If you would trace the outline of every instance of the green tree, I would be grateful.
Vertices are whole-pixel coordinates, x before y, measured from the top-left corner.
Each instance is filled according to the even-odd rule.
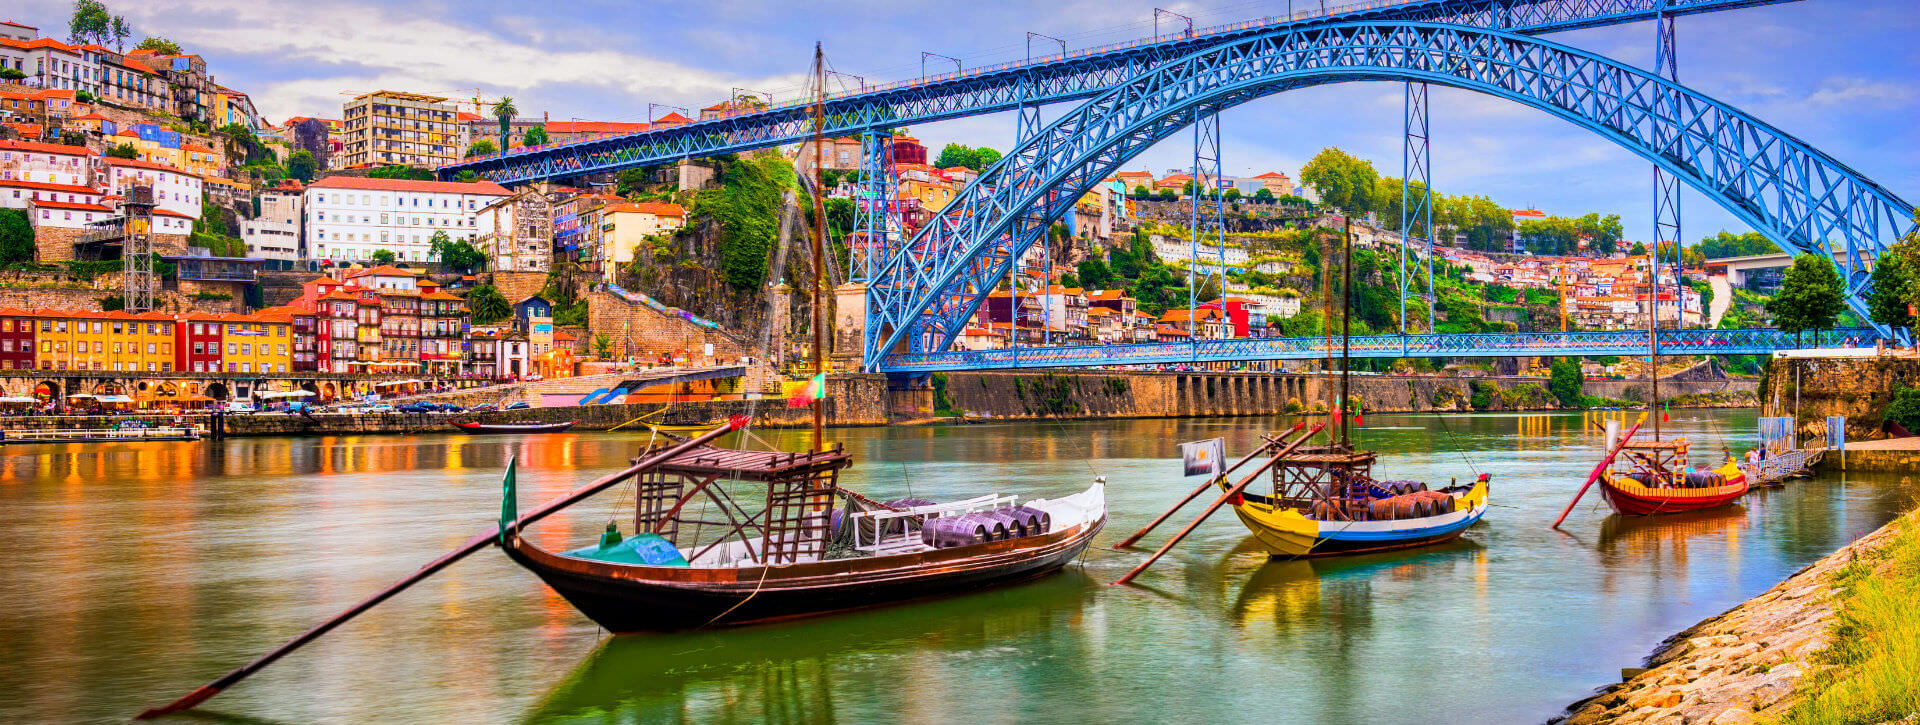
[[[25,209],[0,209],[0,263],[17,263],[33,261],[36,253],[35,231],[30,222]]]
[[[1274,193],[1268,188],[1263,187],[1254,193],[1253,198],[1263,203],[1272,203],[1276,201]]]
[[[1588,239],[1590,245],[1588,251],[1599,256],[1610,256],[1616,251],[1618,243],[1623,239],[1624,231],[1619,215],[1615,214],[1602,217],[1596,213],[1588,213],[1577,221],[1579,232]]]
[[[106,150],[105,155],[110,157],[134,160],[139,158],[139,151],[130,144],[122,143]]]
[[[487,283],[473,287],[467,297],[468,306],[471,320],[474,324],[492,324],[510,318],[512,314],[511,305],[498,290],[495,286]]]
[[[1097,254],[1077,264],[1077,277],[1086,288],[1100,290],[1108,289],[1112,285],[1114,278],[1112,271],[1108,266]]]
[[[493,154],[499,150],[493,141],[489,139],[480,139],[471,143],[465,153],[465,157],[471,158],[472,157]]]
[[[389,165],[367,171],[368,178],[425,181],[431,181],[436,178],[432,171],[422,168],[399,165]]]
[[[150,50],[162,55],[178,55],[182,53],[181,47],[176,43],[163,37],[153,36],[145,39],[136,46],[136,50]]]
[[[475,273],[487,263],[486,254],[466,240],[453,241],[445,231],[435,231],[430,240],[429,259],[436,259],[448,268],[465,273]]]
[[[1814,254],[1797,255],[1784,276],[1780,292],[1765,304],[1765,309],[1773,318],[1775,326],[1784,331],[1794,334],[1798,343],[1802,331],[1828,329],[1833,327],[1842,309],[1844,296],[1841,279],[1831,263],[1825,256]]]
[[[964,167],[980,171],[998,161],[1002,154],[996,150],[986,147],[975,148],[955,143],[949,143],[942,150],[936,159],[934,165],[941,168]]]
[[[75,92],[75,102],[80,103],[85,103],[92,104],[98,100],[89,92],[84,90],[80,90]]]
[[[126,40],[134,33],[123,17],[117,15],[113,17],[109,31],[114,40],[116,50],[124,53]]]
[[[372,262],[376,264],[388,264],[394,262],[396,256],[394,252],[383,248],[377,248],[370,256]]]
[[[318,169],[318,163],[310,151],[302,149],[293,152],[288,156],[286,164],[287,176],[305,183],[312,181]]]
[[[1226,190],[1222,196],[1224,200],[1230,203],[1237,202],[1241,199],[1243,195],[1239,189],[1230,187]]]
[[[550,138],[543,125],[535,125],[527,130],[523,138],[523,146],[528,147],[533,147],[549,143]]]
[[[1196,187],[1195,182],[1189,180],[1183,184],[1181,191],[1181,196],[1191,196],[1195,194]]]
[[[1133,197],[1138,200],[1143,200],[1148,198],[1152,195],[1152,191],[1145,185],[1136,185],[1133,192]]]
[[[1562,357],[1554,360],[1550,367],[1549,390],[1560,402],[1563,407],[1579,407],[1584,397],[1583,385],[1584,378],[1578,358]]]
[[[614,345],[612,338],[608,333],[600,332],[593,335],[592,342],[592,346],[597,359],[602,360],[611,360]]]
[[[27,76],[20,70],[9,67],[0,68],[0,80],[4,80],[15,81],[22,80]]]
[[[499,134],[499,146],[502,150],[509,148],[508,137],[512,120],[518,111],[511,97],[503,97],[490,108],[493,115],[498,120]]]
[[[1355,215],[1374,210],[1373,203],[1379,175],[1370,162],[1356,158],[1335,147],[1327,147],[1301,168],[1301,180],[1319,193],[1322,203],[1351,215]]]
[[[69,40],[75,44],[104,43],[112,42],[113,17],[104,4],[96,0],[76,0],[69,22]]]
[[[1915,299],[1915,277],[1900,256],[1891,253],[1882,255],[1876,260],[1871,277],[1871,290],[1868,300],[1870,318],[1876,323],[1893,327],[1913,327],[1914,319],[1909,310]]]
[[[1763,235],[1753,231],[1737,235],[1722,230],[1716,236],[1704,238],[1692,248],[1702,254],[1704,258],[1715,259],[1734,257],[1776,254],[1781,250]]]
[[[1158,192],[1158,200],[1169,202],[1178,200],[1179,196],[1179,193],[1171,189],[1163,189]]]
[[[1639,242],[1635,242],[1629,253],[1630,256],[1636,258],[1642,258],[1648,255],[1647,249],[1643,243]]]

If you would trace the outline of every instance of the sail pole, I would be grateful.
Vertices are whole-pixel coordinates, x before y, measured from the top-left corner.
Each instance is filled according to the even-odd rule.
[[[1348,418],[1344,409],[1352,404],[1350,396],[1350,318],[1352,269],[1351,250],[1351,214],[1345,216],[1341,258],[1343,269],[1342,296],[1342,345],[1339,420],[1340,439],[1343,445],[1349,444],[1348,433]]]
[[[1650,394],[1648,412],[1653,419],[1653,440],[1657,442],[1661,439],[1661,423],[1659,409],[1657,337],[1657,302],[1658,284],[1657,277],[1659,265],[1657,259],[1658,239],[1649,250],[1649,294],[1648,317],[1649,341],[1649,374]]]
[[[824,362],[825,328],[823,297],[823,288],[825,241],[825,212],[823,199],[822,172],[825,116],[824,109],[824,57],[821,43],[817,41],[814,65],[815,102],[812,109],[813,134],[812,197],[814,223],[810,229],[812,240],[812,276],[810,300],[813,334],[813,379],[821,381],[822,388],[812,399],[812,446],[815,451],[824,451]]]

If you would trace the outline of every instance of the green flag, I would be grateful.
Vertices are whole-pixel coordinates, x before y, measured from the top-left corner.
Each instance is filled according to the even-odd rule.
[[[503,497],[500,520],[500,544],[504,547],[507,543],[507,530],[517,519],[516,463],[517,457],[510,458],[503,481]]]

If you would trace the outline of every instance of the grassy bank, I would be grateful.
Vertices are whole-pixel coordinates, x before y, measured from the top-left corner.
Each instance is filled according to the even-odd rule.
[[[1870,552],[1833,573],[1837,616],[1830,628],[1831,645],[1816,658],[1819,663],[1830,666],[1807,678],[1801,689],[1802,700],[1782,718],[1785,723],[1813,725],[1898,721],[1920,712],[1920,602],[1920,508],[1896,521],[1897,533],[1888,545]]]

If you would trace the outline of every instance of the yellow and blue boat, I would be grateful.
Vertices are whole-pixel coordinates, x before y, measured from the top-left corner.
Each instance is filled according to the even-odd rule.
[[[1375,454],[1338,445],[1288,454],[1273,463],[1274,488],[1268,496],[1245,492],[1227,501],[1261,547],[1277,558],[1300,558],[1378,552],[1431,546],[1453,540],[1482,518],[1488,505],[1489,477],[1482,473],[1472,483],[1431,490],[1416,482],[1378,482],[1369,476]]]

